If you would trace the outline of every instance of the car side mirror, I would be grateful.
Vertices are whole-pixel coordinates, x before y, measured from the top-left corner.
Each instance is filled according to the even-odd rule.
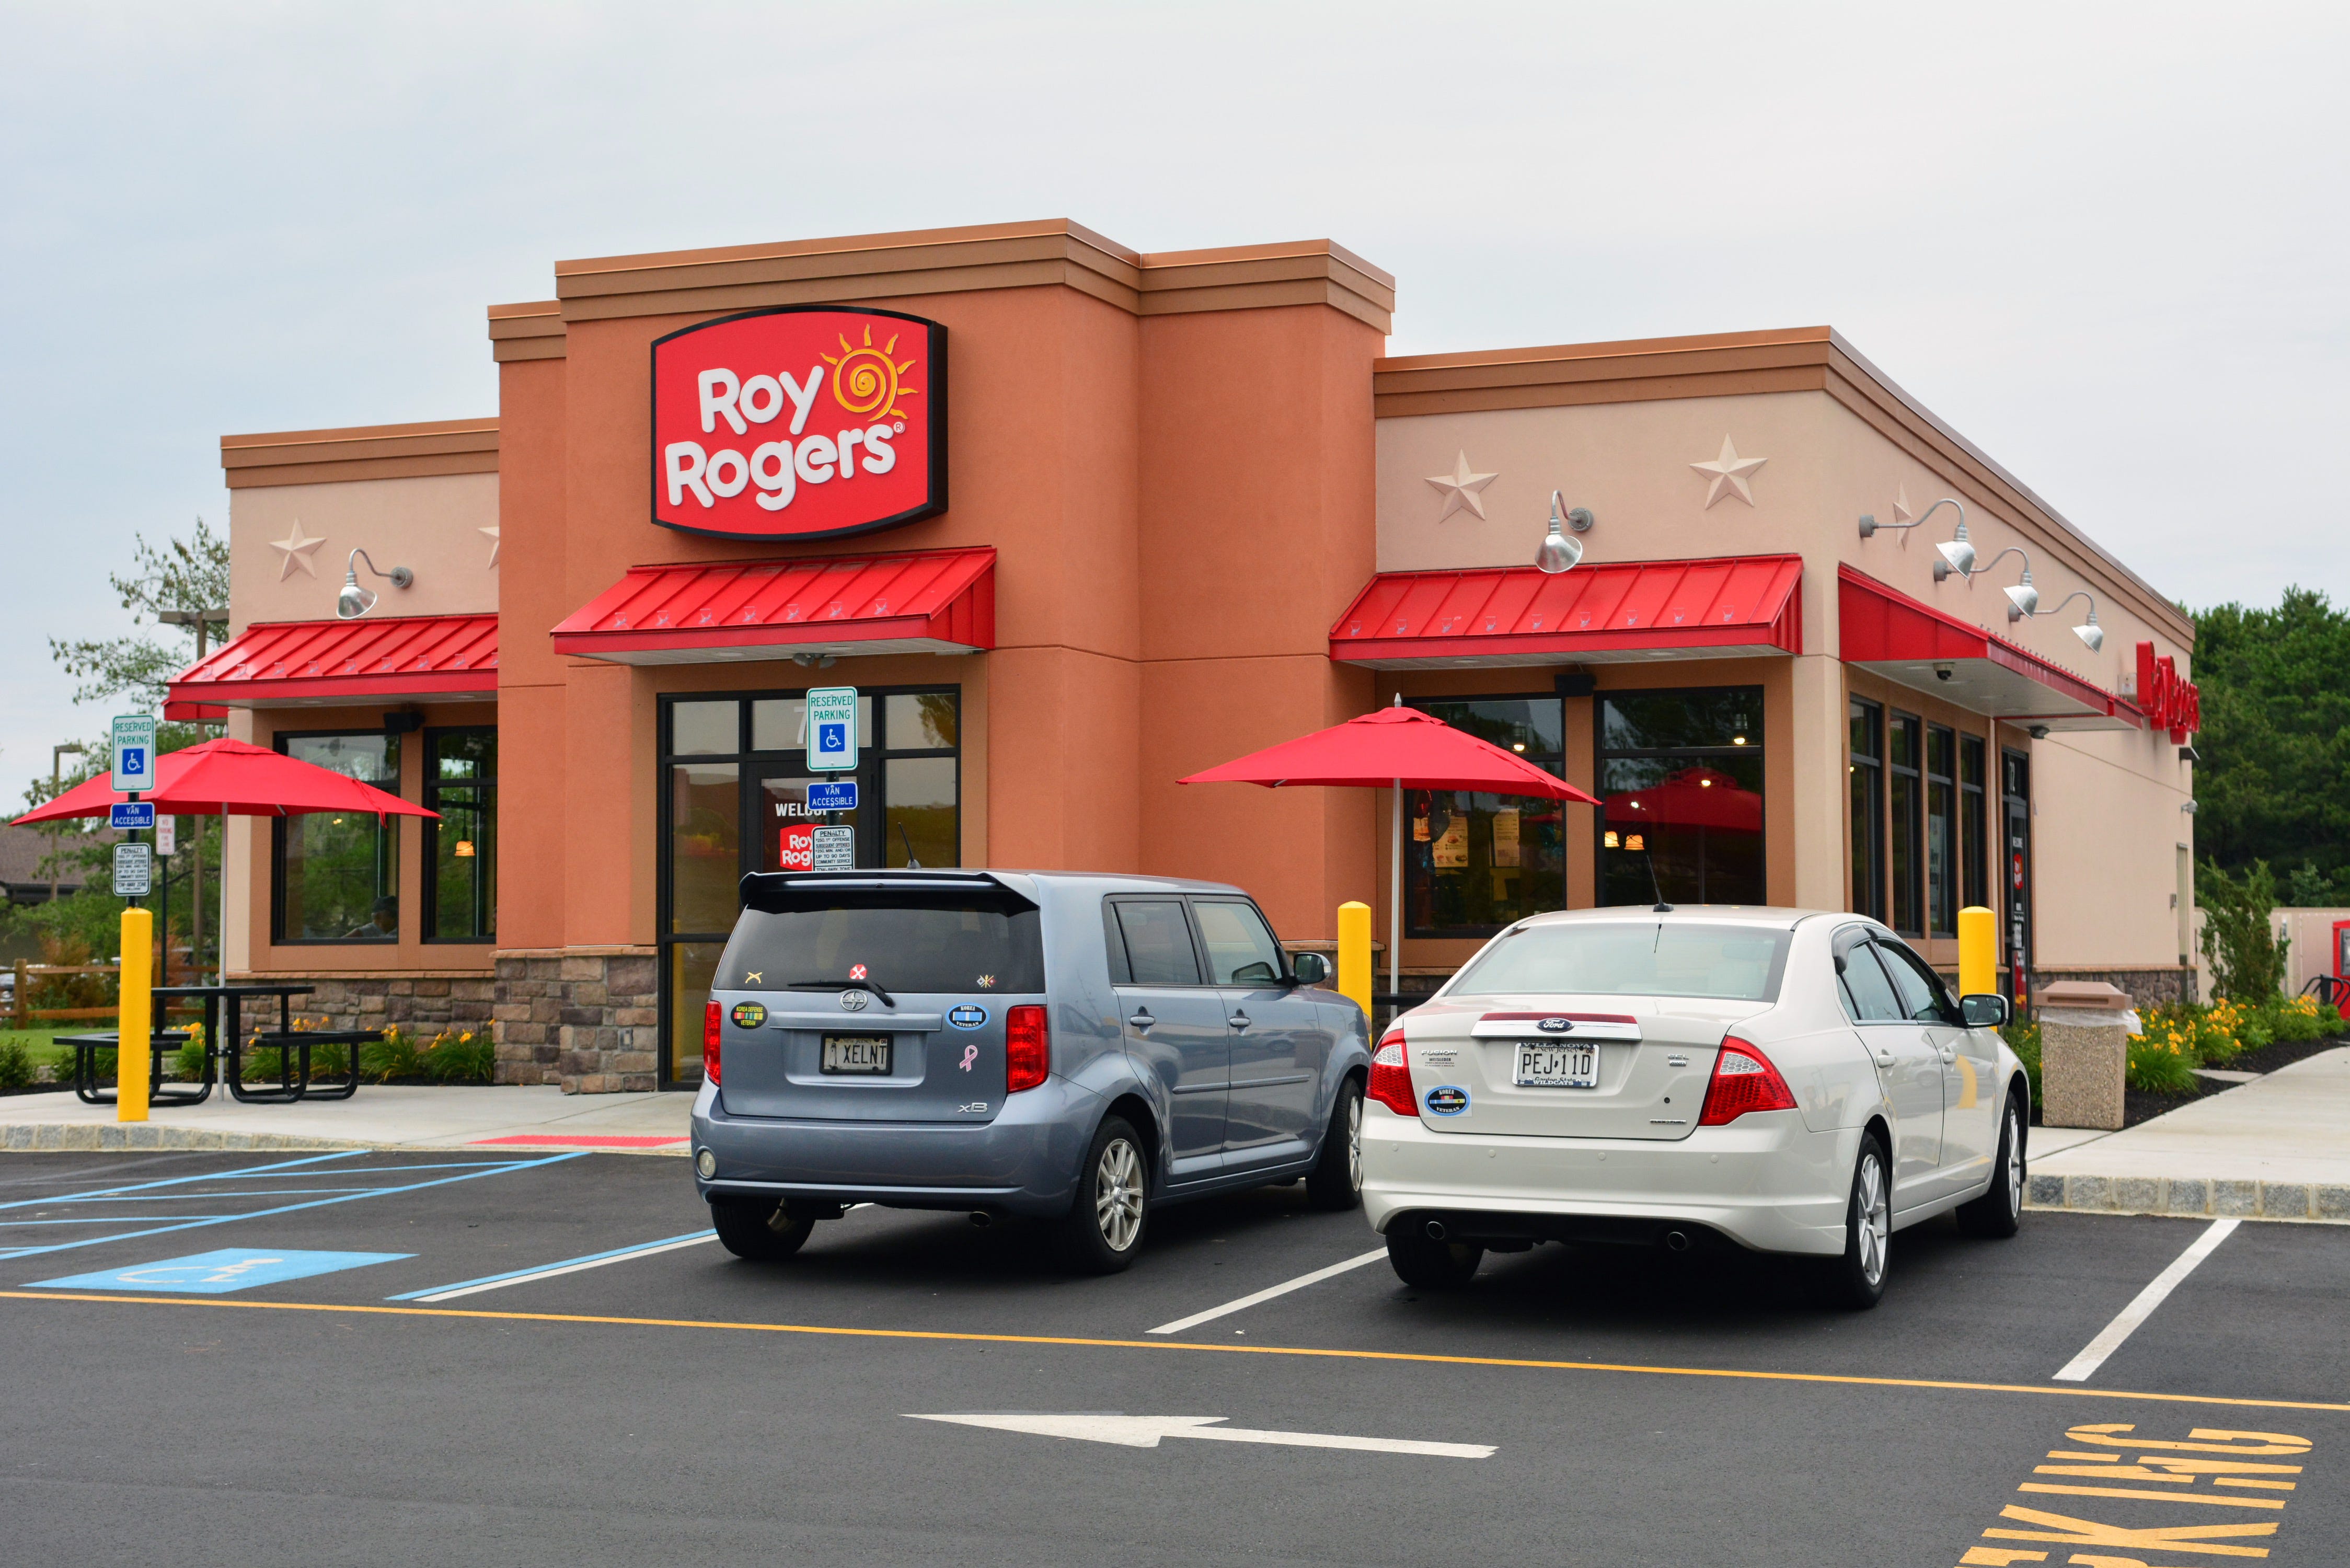
[[[1960,1006],[1962,1020],[1968,1027],[2002,1028],[2012,1020],[2012,1012],[2009,998],[2000,993],[1974,993],[1961,998]]]
[[[1331,968],[1328,959],[1319,952],[1307,951],[1291,954],[1291,965],[1294,977],[1301,986],[1325,986],[1331,979]]]

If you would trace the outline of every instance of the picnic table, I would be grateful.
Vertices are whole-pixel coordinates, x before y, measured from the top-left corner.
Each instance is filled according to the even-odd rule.
[[[151,1104],[178,1106],[203,1103],[213,1091],[215,1062],[220,1064],[219,1077],[238,1102],[262,1104],[350,1098],[359,1087],[359,1046],[381,1040],[381,1030],[303,1030],[293,1027],[292,999],[314,993],[315,986],[298,983],[158,987],[152,991],[155,1026],[151,1036]],[[198,1086],[167,1085],[163,1075],[164,1052],[178,1050],[192,1038],[191,1032],[163,1029],[165,1009],[173,1001],[194,1002],[202,1006],[206,1062]],[[115,1093],[98,1087],[97,1057],[99,1050],[120,1048],[118,1032],[68,1037],[60,1042],[76,1047],[75,1093],[88,1104],[113,1104]],[[248,1089],[243,1079],[243,1052],[255,1048],[278,1051],[277,1083]],[[312,1051],[327,1044],[346,1047],[345,1070],[323,1088],[312,1083]],[[249,1032],[244,1023],[246,1002],[262,1001],[265,1023]],[[276,1028],[265,1027],[266,1000],[276,1001]]]

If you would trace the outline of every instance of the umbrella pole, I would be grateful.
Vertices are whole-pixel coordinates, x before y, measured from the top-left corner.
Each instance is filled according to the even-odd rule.
[[[229,882],[228,810],[224,802],[221,814],[221,830],[220,906],[218,929],[216,935],[216,984],[225,986],[229,901]]]
[[[1404,805],[1401,779],[1394,780],[1392,823],[1391,869],[1391,912],[1389,950],[1390,993],[1400,996],[1399,963],[1403,925],[1403,871],[1402,867]]]

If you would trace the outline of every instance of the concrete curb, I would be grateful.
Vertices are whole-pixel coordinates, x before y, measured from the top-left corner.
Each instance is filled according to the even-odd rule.
[[[447,1152],[481,1147],[471,1143],[417,1143],[390,1139],[357,1139],[192,1129],[151,1124],[37,1124],[0,1125],[0,1152],[246,1151],[330,1151],[363,1149]],[[568,1146],[562,1143],[498,1146],[503,1153],[560,1153],[572,1147],[587,1152],[684,1157],[691,1153],[689,1145],[647,1148],[598,1147],[590,1141],[596,1135],[586,1135],[581,1143]]]
[[[2066,1174],[2030,1176],[2026,1205],[2034,1210],[2190,1217],[2235,1218],[2350,1223],[2350,1185],[2266,1182],[2253,1179]]]

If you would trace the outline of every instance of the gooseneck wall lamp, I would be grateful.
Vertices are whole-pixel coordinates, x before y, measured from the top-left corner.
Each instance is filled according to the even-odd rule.
[[[2050,613],[2059,612],[2075,598],[2087,599],[2090,606],[2085,622],[2070,628],[2093,652],[2101,650],[2105,637],[2104,629],[2097,623],[2094,597],[2085,589],[2076,591],[2057,604]]]
[[[356,571],[357,563],[365,559],[372,575],[388,579],[395,588],[405,589],[415,580],[412,571],[405,566],[396,566],[388,573],[378,568],[363,548],[355,548],[347,561],[346,581],[337,599],[337,618],[347,620],[361,618],[378,603],[378,595],[360,587]]]
[[[1593,514],[1586,508],[1565,509],[1562,492],[1554,490],[1546,535],[1538,548],[1534,564],[1544,573],[1554,575],[1568,571],[1581,560],[1585,549],[1579,539],[1570,537],[1563,530],[1571,529],[1577,535],[1590,531],[1596,520]]]
[[[2028,554],[2020,546],[2011,545],[1995,556],[1976,571],[1987,571],[2011,554],[2022,557],[2024,564],[2019,584],[2005,587],[2002,590],[2010,601],[2008,619],[2012,622],[2035,615],[2039,606],[2038,590],[2033,584]]]

